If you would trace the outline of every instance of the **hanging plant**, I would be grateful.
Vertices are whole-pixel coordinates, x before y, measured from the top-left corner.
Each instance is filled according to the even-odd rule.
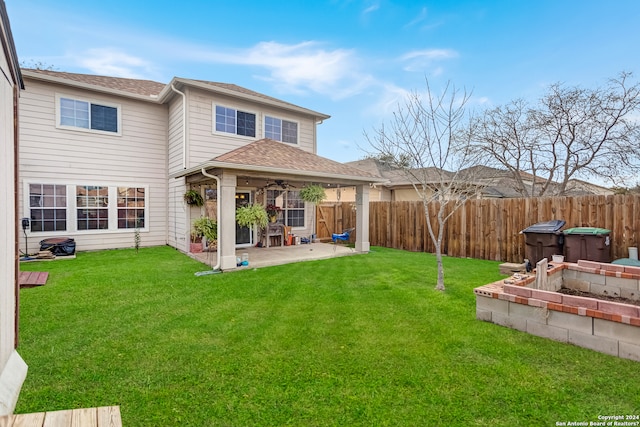
[[[317,184],[311,184],[302,188],[299,192],[300,198],[306,202],[317,204],[321,202],[327,198],[325,191],[323,187]]]
[[[189,190],[184,193],[184,199],[187,204],[197,206],[199,207],[204,205],[204,201],[199,191],[192,189]]]
[[[260,204],[254,204],[237,208],[236,213],[236,222],[242,227],[250,227],[253,225],[257,225],[262,228],[266,227],[268,221],[268,217],[267,212],[264,206]]]

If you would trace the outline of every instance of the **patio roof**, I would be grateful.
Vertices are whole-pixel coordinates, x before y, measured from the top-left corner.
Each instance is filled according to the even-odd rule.
[[[325,158],[289,145],[265,138],[236,149],[174,175],[175,178],[199,174],[203,169],[235,170],[243,174],[251,173],[256,174],[268,174],[314,181],[335,182],[352,185],[385,181],[386,180],[368,171],[363,170]]]

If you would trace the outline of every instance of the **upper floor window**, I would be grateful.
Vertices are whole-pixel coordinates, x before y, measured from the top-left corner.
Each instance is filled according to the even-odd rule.
[[[294,144],[298,144],[298,124],[295,122],[285,120],[269,116],[265,116],[265,137],[278,141]]]
[[[115,133],[119,133],[120,112],[118,106],[101,104],[83,100],[64,97],[59,97],[59,126],[66,127],[71,127],[97,131],[101,131]]]
[[[245,112],[223,106],[215,105],[215,130],[218,132],[222,132],[251,137],[255,137],[256,133],[256,114]]]

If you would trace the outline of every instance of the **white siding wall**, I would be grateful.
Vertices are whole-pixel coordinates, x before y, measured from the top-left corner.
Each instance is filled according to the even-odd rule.
[[[144,187],[148,188],[147,227],[141,233],[141,246],[149,246],[167,244],[167,203],[168,193],[166,173],[167,163],[167,151],[168,115],[166,106],[44,83],[26,78],[20,105],[21,124],[20,129],[20,181],[22,216],[28,216],[28,183]],[[75,98],[120,105],[122,117],[120,136],[56,128],[56,94]],[[69,220],[67,232],[29,233],[29,252],[38,249],[40,239],[55,236],[67,236],[75,239],[78,251],[87,250],[133,247],[133,230],[75,231],[77,225]],[[67,197],[72,198],[75,194],[68,192]]]
[[[16,233],[16,222],[14,208],[15,203],[14,190],[14,151],[13,98],[13,82],[5,78],[11,74],[5,58],[2,54],[0,60],[0,203],[2,207],[0,211],[0,374],[2,373],[9,358],[14,349],[15,329],[15,285],[16,271],[15,267],[16,257],[15,249]]]

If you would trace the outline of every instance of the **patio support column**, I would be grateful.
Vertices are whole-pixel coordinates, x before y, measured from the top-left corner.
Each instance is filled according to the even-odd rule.
[[[355,249],[359,252],[369,252],[370,248],[369,235],[369,184],[356,185],[356,238]]]
[[[218,237],[218,249],[220,251],[220,266],[221,270],[236,269],[236,256],[235,252],[236,238],[235,207],[236,184],[237,178],[235,174],[231,174],[224,172],[221,177],[220,182],[220,193],[219,197],[220,209],[220,234]]]

